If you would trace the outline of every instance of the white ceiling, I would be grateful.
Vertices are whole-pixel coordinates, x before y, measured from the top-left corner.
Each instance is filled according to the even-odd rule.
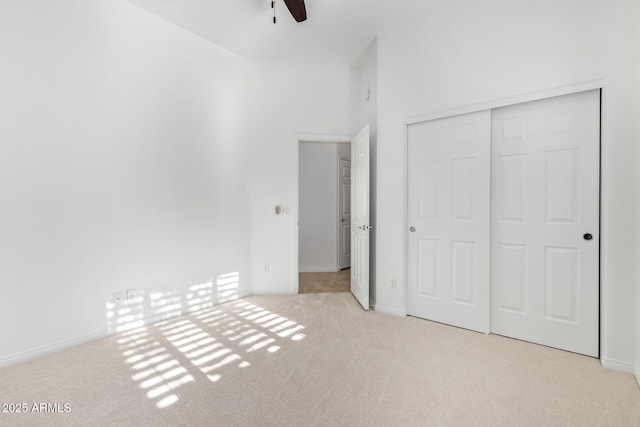
[[[297,24],[287,10],[283,0],[276,0],[277,25],[272,22],[271,0],[128,0],[133,3],[188,30],[248,59],[272,61],[301,61],[319,63],[348,63],[361,53],[385,26],[414,12],[416,7],[424,6],[425,0],[305,0],[308,20]]]

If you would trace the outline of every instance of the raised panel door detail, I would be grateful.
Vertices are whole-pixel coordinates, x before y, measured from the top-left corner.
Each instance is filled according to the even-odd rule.
[[[578,194],[576,170],[576,163],[577,149],[563,150],[549,151],[545,153],[546,187],[546,220],[551,223],[555,222],[572,223],[577,222],[577,198]]]
[[[474,220],[474,170],[475,158],[467,158],[465,159],[454,159],[452,163],[452,168],[453,202],[452,211],[454,220],[470,221]]]
[[[353,293],[355,287],[360,292],[368,291],[369,270],[365,259],[359,259],[362,257],[356,257],[355,266],[352,256],[352,276],[358,277],[360,280],[352,281],[351,285]],[[365,252],[367,243],[363,234],[351,232],[351,244],[354,250],[353,253],[358,254]]]
[[[551,115],[547,117],[547,134],[550,135],[558,133],[567,132],[573,130],[574,127],[573,122],[573,114],[570,112],[566,113],[563,113]]]
[[[459,303],[474,305],[475,301],[476,273],[476,246],[475,242],[470,242],[452,241],[452,269],[451,273],[452,281],[452,302]]]
[[[572,322],[578,322],[578,249],[572,248],[545,247],[545,315],[548,319]]]
[[[344,225],[341,227],[341,231],[343,236],[344,241],[343,248],[343,256],[349,256],[351,252],[351,245],[350,232],[351,226],[349,225]]]
[[[498,309],[519,313],[526,314],[527,308],[526,286],[527,250],[526,245],[502,243],[497,245],[498,249],[497,255],[498,261],[498,267],[496,275],[494,279],[498,286],[495,288],[497,293]]]
[[[421,162],[418,167],[418,180],[416,189],[419,202],[418,205],[418,218],[435,218],[437,211],[437,187],[438,183],[437,176],[437,162]]]
[[[526,117],[519,117],[503,120],[500,124],[500,135],[502,140],[512,142],[518,140],[522,140],[526,138],[527,124]]]
[[[365,268],[364,260],[356,257],[355,266],[353,264],[350,268],[355,269],[354,274],[361,279],[355,283],[350,284],[353,286],[357,286],[358,288],[362,288],[366,282],[366,278],[368,277],[368,268]],[[363,236],[359,233],[351,233],[351,241],[354,248],[354,253],[359,254],[363,252],[365,248],[365,242]]]
[[[420,144],[421,147],[426,151],[431,152],[435,152],[441,137],[441,130],[440,128],[428,126],[423,123],[419,123],[408,127],[408,139]]]
[[[424,134],[424,141],[425,147],[433,149],[436,148],[440,139],[440,129],[429,129],[431,130],[427,130]]]
[[[342,196],[343,200],[342,201],[343,215],[348,216],[351,214],[351,184],[344,183],[343,186]]]
[[[367,212],[369,208],[369,195],[363,192],[355,191],[354,206],[357,212]],[[357,169],[353,175],[355,183],[353,183],[357,190],[359,184],[368,181],[368,170]],[[362,163],[367,161],[368,157],[368,153],[362,153],[356,157],[358,162]]]
[[[458,125],[453,127],[453,134],[454,140],[456,144],[469,144],[475,142],[476,135],[477,131],[477,124],[472,122]]]
[[[426,239],[418,239],[418,295],[434,298],[438,297],[437,287],[438,243],[436,240]]]
[[[525,221],[524,191],[524,187],[526,176],[526,155],[521,154],[515,155],[502,155],[498,157],[499,161],[497,165],[498,171],[498,194],[499,202],[498,206],[499,214],[499,220],[504,221]]]

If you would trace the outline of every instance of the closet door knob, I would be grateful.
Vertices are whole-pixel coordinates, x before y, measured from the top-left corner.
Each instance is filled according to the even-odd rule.
[[[583,235],[583,238],[588,241],[592,240],[593,238],[592,234],[588,233],[587,233]]]
[[[416,230],[417,229],[413,226],[412,225],[409,229],[410,232],[414,233]]]

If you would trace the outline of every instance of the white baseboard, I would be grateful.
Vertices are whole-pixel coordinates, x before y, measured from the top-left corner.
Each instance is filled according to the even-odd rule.
[[[632,363],[619,361],[614,359],[610,359],[602,357],[601,362],[602,366],[606,368],[629,374],[634,375],[634,367]],[[636,373],[636,379],[638,376]]]
[[[401,317],[406,317],[407,315],[406,311],[400,309],[388,307],[377,305],[373,306],[374,311],[385,314]]]
[[[106,330],[102,332],[97,332],[83,336],[59,341],[7,356],[0,359],[0,368],[29,360],[41,356],[54,353],[89,342],[104,338],[119,333]],[[180,315],[167,318],[160,315],[153,315],[142,320],[142,325],[136,326],[136,328],[142,327],[181,316],[194,313],[184,310]],[[248,293],[238,295],[237,300],[252,295]],[[216,305],[234,301],[233,300],[222,302]]]
[[[302,273],[307,273],[326,272],[336,272],[341,271],[334,266],[331,267],[299,267],[299,272]]]
[[[16,353],[0,359],[0,367],[4,367],[45,355],[57,352],[76,346],[103,338],[109,335],[106,331],[104,332],[99,332],[71,339],[63,340],[28,350]]]

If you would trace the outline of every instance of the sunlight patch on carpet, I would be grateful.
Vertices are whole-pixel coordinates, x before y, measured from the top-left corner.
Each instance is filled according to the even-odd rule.
[[[107,303],[107,318],[109,331],[121,333],[117,340],[124,362],[131,371],[130,377],[159,409],[170,407],[180,401],[185,387],[200,380],[221,384],[229,369],[243,369],[252,367],[251,358],[262,357],[281,351],[289,343],[303,340],[305,326],[249,302],[239,299],[239,273],[219,274],[214,287],[213,280],[188,287],[185,296],[174,290],[145,292],[137,291],[134,298],[121,301]],[[146,326],[151,321],[157,322]]]

